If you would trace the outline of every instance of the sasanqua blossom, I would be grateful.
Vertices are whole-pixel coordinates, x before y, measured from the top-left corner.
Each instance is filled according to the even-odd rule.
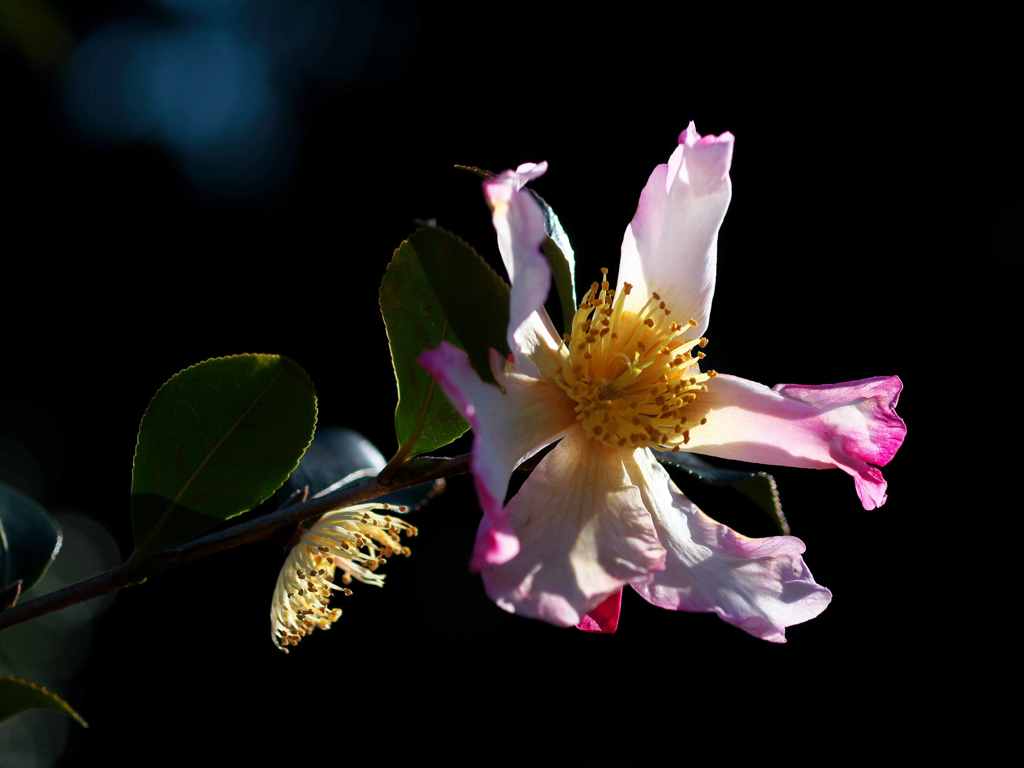
[[[290,552],[280,572],[273,595],[270,617],[273,643],[285,652],[316,629],[328,629],[342,614],[342,609],[328,607],[332,593],[338,591],[347,596],[353,594],[349,586],[352,580],[383,587],[385,576],[376,571],[396,554],[410,556],[411,550],[400,542],[400,535],[416,536],[417,529],[402,519],[376,511],[406,512],[408,508],[380,502],[347,507],[327,512],[308,529]],[[334,582],[336,570],[341,570],[340,585]]]
[[[792,535],[750,539],[711,519],[686,498],[656,459],[651,449],[692,451],[742,461],[812,468],[838,468],[851,475],[863,507],[873,509],[886,501],[886,483],[878,467],[888,463],[902,443],[907,428],[894,411],[902,384],[895,375],[829,385],[766,385],[701,368],[716,273],[717,237],[731,197],[732,134],[701,137],[691,122],[668,161],[653,170],[622,241],[617,287],[611,288],[606,269],[586,293],[565,336],[559,335],[543,306],[551,284],[550,266],[540,249],[546,236],[543,212],[523,185],[546,172],[546,164],[526,164],[484,182],[502,257],[512,283],[507,361],[492,350],[492,372],[500,387],[480,381],[464,352],[446,343],[420,359],[475,431],[471,466],[483,511],[473,558],[489,596],[504,610],[561,625],[613,632],[618,622],[623,586],[628,584],[652,604],[671,609],[712,612],[759,638],[784,643],[786,627],[815,617],[829,604],[831,593],[815,582],[802,557],[805,545]],[[557,440],[507,505],[503,504],[512,471],[522,462]]]

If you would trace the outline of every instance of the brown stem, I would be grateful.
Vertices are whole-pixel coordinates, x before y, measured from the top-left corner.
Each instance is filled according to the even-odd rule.
[[[183,544],[160,551],[139,561],[131,560],[114,569],[42,596],[0,611],[0,630],[116,590],[185,563],[237,547],[266,539],[279,529],[338,508],[368,501],[399,490],[440,478],[468,472],[469,454],[451,458],[421,457],[408,462],[385,485],[375,478],[365,485],[343,488],[330,493],[286,506],[271,513]]]

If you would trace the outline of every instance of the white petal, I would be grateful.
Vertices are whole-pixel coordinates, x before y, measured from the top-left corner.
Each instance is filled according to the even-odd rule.
[[[497,237],[498,247],[510,279],[511,285],[508,343],[515,356],[518,370],[536,376],[539,370],[552,370],[557,363],[556,351],[560,345],[558,333],[544,307],[551,285],[550,265],[540,249],[547,236],[544,215],[534,198],[522,188],[525,184],[543,174],[547,168],[547,163],[522,165],[514,171],[508,170],[485,181],[483,186],[486,199],[492,210],[492,219]]]
[[[519,555],[503,565],[485,568],[481,571],[487,593],[502,609],[564,626],[573,626],[624,584],[648,580],[652,571],[662,568],[665,554],[639,491],[631,482],[623,464],[625,453],[602,446],[575,428],[542,460],[507,507],[507,519],[520,544]]]
[[[504,391],[481,380],[473,369],[465,352],[443,341],[439,348],[421,354],[420,362],[439,384],[449,399],[473,427],[474,435],[471,467],[485,517],[492,523],[488,539],[478,543],[476,567],[488,562],[500,562],[515,554],[517,547],[504,522],[503,504],[511,474],[518,465],[550,443],[576,423],[572,403],[556,385],[520,374],[505,372],[502,359],[492,349],[492,372]]]
[[[748,538],[711,519],[684,496],[648,449],[636,451],[630,475],[640,487],[661,539],[668,552],[665,569],[647,582],[634,585],[635,590],[651,603],[668,609],[716,613],[722,619],[757,637],[774,642],[785,642],[785,628],[814,618],[827,607],[832,593],[816,583],[801,556],[806,548],[800,539],[790,536]]]
[[[695,331],[698,336],[706,331],[714,291],[717,259],[717,237],[731,198],[731,182],[729,176],[733,147],[733,135],[699,137],[692,123],[680,137],[679,144],[667,163],[655,168],[642,192],[636,213],[625,233],[622,245],[618,279],[619,290],[626,281],[635,287],[627,300],[626,309],[637,311],[652,292],[657,292],[682,324],[692,317],[698,322]]]

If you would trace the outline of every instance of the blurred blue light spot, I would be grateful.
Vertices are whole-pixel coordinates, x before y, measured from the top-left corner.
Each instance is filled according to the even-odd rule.
[[[330,0],[296,0],[285,5],[268,0],[253,3],[249,24],[254,37],[264,41],[268,48],[274,51],[282,69],[292,76],[299,75],[330,80],[358,80],[375,43],[375,34],[381,20],[382,10],[380,3],[350,0],[341,4]]]
[[[246,140],[246,135],[267,119],[277,107],[268,76],[266,57],[260,50],[246,45],[226,31],[198,29],[169,35],[146,48],[138,63],[145,88],[140,100],[142,110],[153,116],[162,138],[171,145],[186,151],[201,150],[211,145]]]
[[[283,175],[291,158],[289,122],[265,49],[248,43],[228,29],[215,26],[188,26],[163,29],[135,24],[107,28],[86,42],[74,56],[69,81],[68,107],[88,135],[118,140],[148,140],[162,143],[181,157],[185,169],[194,179],[214,193],[257,192]]]
[[[152,115],[138,107],[139,95],[145,91],[145,85],[141,78],[141,61],[148,47],[159,40],[160,32],[151,26],[140,24],[121,24],[102,29],[79,46],[70,62],[67,85],[67,107],[88,139],[106,138],[118,140],[134,140],[152,137],[155,129]]]

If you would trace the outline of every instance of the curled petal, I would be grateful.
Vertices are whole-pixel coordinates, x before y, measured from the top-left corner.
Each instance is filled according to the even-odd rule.
[[[512,471],[521,463],[554,440],[576,422],[571,402],[556,385],[520,374],[506,372],[500,356],[492,350],[492,372],[501,388],[483,382],[474,371],[466,353],[445,341],[438,348],[423,353],[418,360],[437,382],[456,408],[472,426],[474,433],[471,463],[471,470],[488,526],[478,541],[474,554],[474,568],[492,562],[503,562],[516,554],[518,544],[504,521],[503,504]]]
[[[481,572],[487,593],[503,610],[565,626],[578,625],[625,584],[649,580],[651,572],[663,568],[665,553],[639,491],[631,482],[622,461],[623,453],[603,447],[586,437],[581,430],[574,429],[542,460],[507,507],[508,523],[521,544],[519,553],[505,564],[483,568]]]
[[[620,588],[597,606],[584,615],[580,622],[576,625],[578,629],[589,632],[612,634],[616,633],[621,613],[622,591]]]
[[[559,335],[543,306],[550,288],[551,276],[549,264],[540,249],[547,235],[544,214],[532,196],[522,190],[526,183],[542,175],[547,169],[547,163],[520,165],[515,171],[509,170],[486,180],[483,185],[485,197],[492,211],[492,220],[497,235],[498,247],[510,279],[511,286],[508,344],[516,356],[517,365],[521,371],[536,374],[530,362],[540,370],[550,370],[556,363],[555,353],[559,346]]]
[[[730,171],[734,140],[731,134],[700,137],[692,122],[679,138],[679,144],[667,163],[656,167],[642,192],[636,213],[626,230],[622,245],[618,281],[619,289],[628,281],[635,289],[627,299],[626,309],[638,310],[652,292],[658,292],[681,323],[692,317],[697,321],[696,334],[701,336],[707,327],[715,283],[718,233],[731,199]]]
[[[894,411],[903,385],[897,376],[879,377],[828,385],[778,385],[773,389],[735,376],[719,375],[710,381],[699,402],[707,408],[707,424],[692,430],[688,449],[700,453],[750,462],[812,468],[840,468],[854,478],[856,490],[864,508],[873,509],[885,503],[887,483],[878,467],[886,465],[898,450],[906,434],[905,422]]]
[[[830,591],[816,583],[801,556],[806,548],[800,539],[790,536],[748,538],[711,519],[684,496],[650,452],[643,449],[636,452],[631,474],[641,489],[657,528],[660,539],[668,551],[665,569],[647,582],[633,585],[638,593],[653,604],[667,609],[715,613],[724,620],[759,638],[774,642],[785,642],[785,628],[814,618],[826,608],[831,599]]]

